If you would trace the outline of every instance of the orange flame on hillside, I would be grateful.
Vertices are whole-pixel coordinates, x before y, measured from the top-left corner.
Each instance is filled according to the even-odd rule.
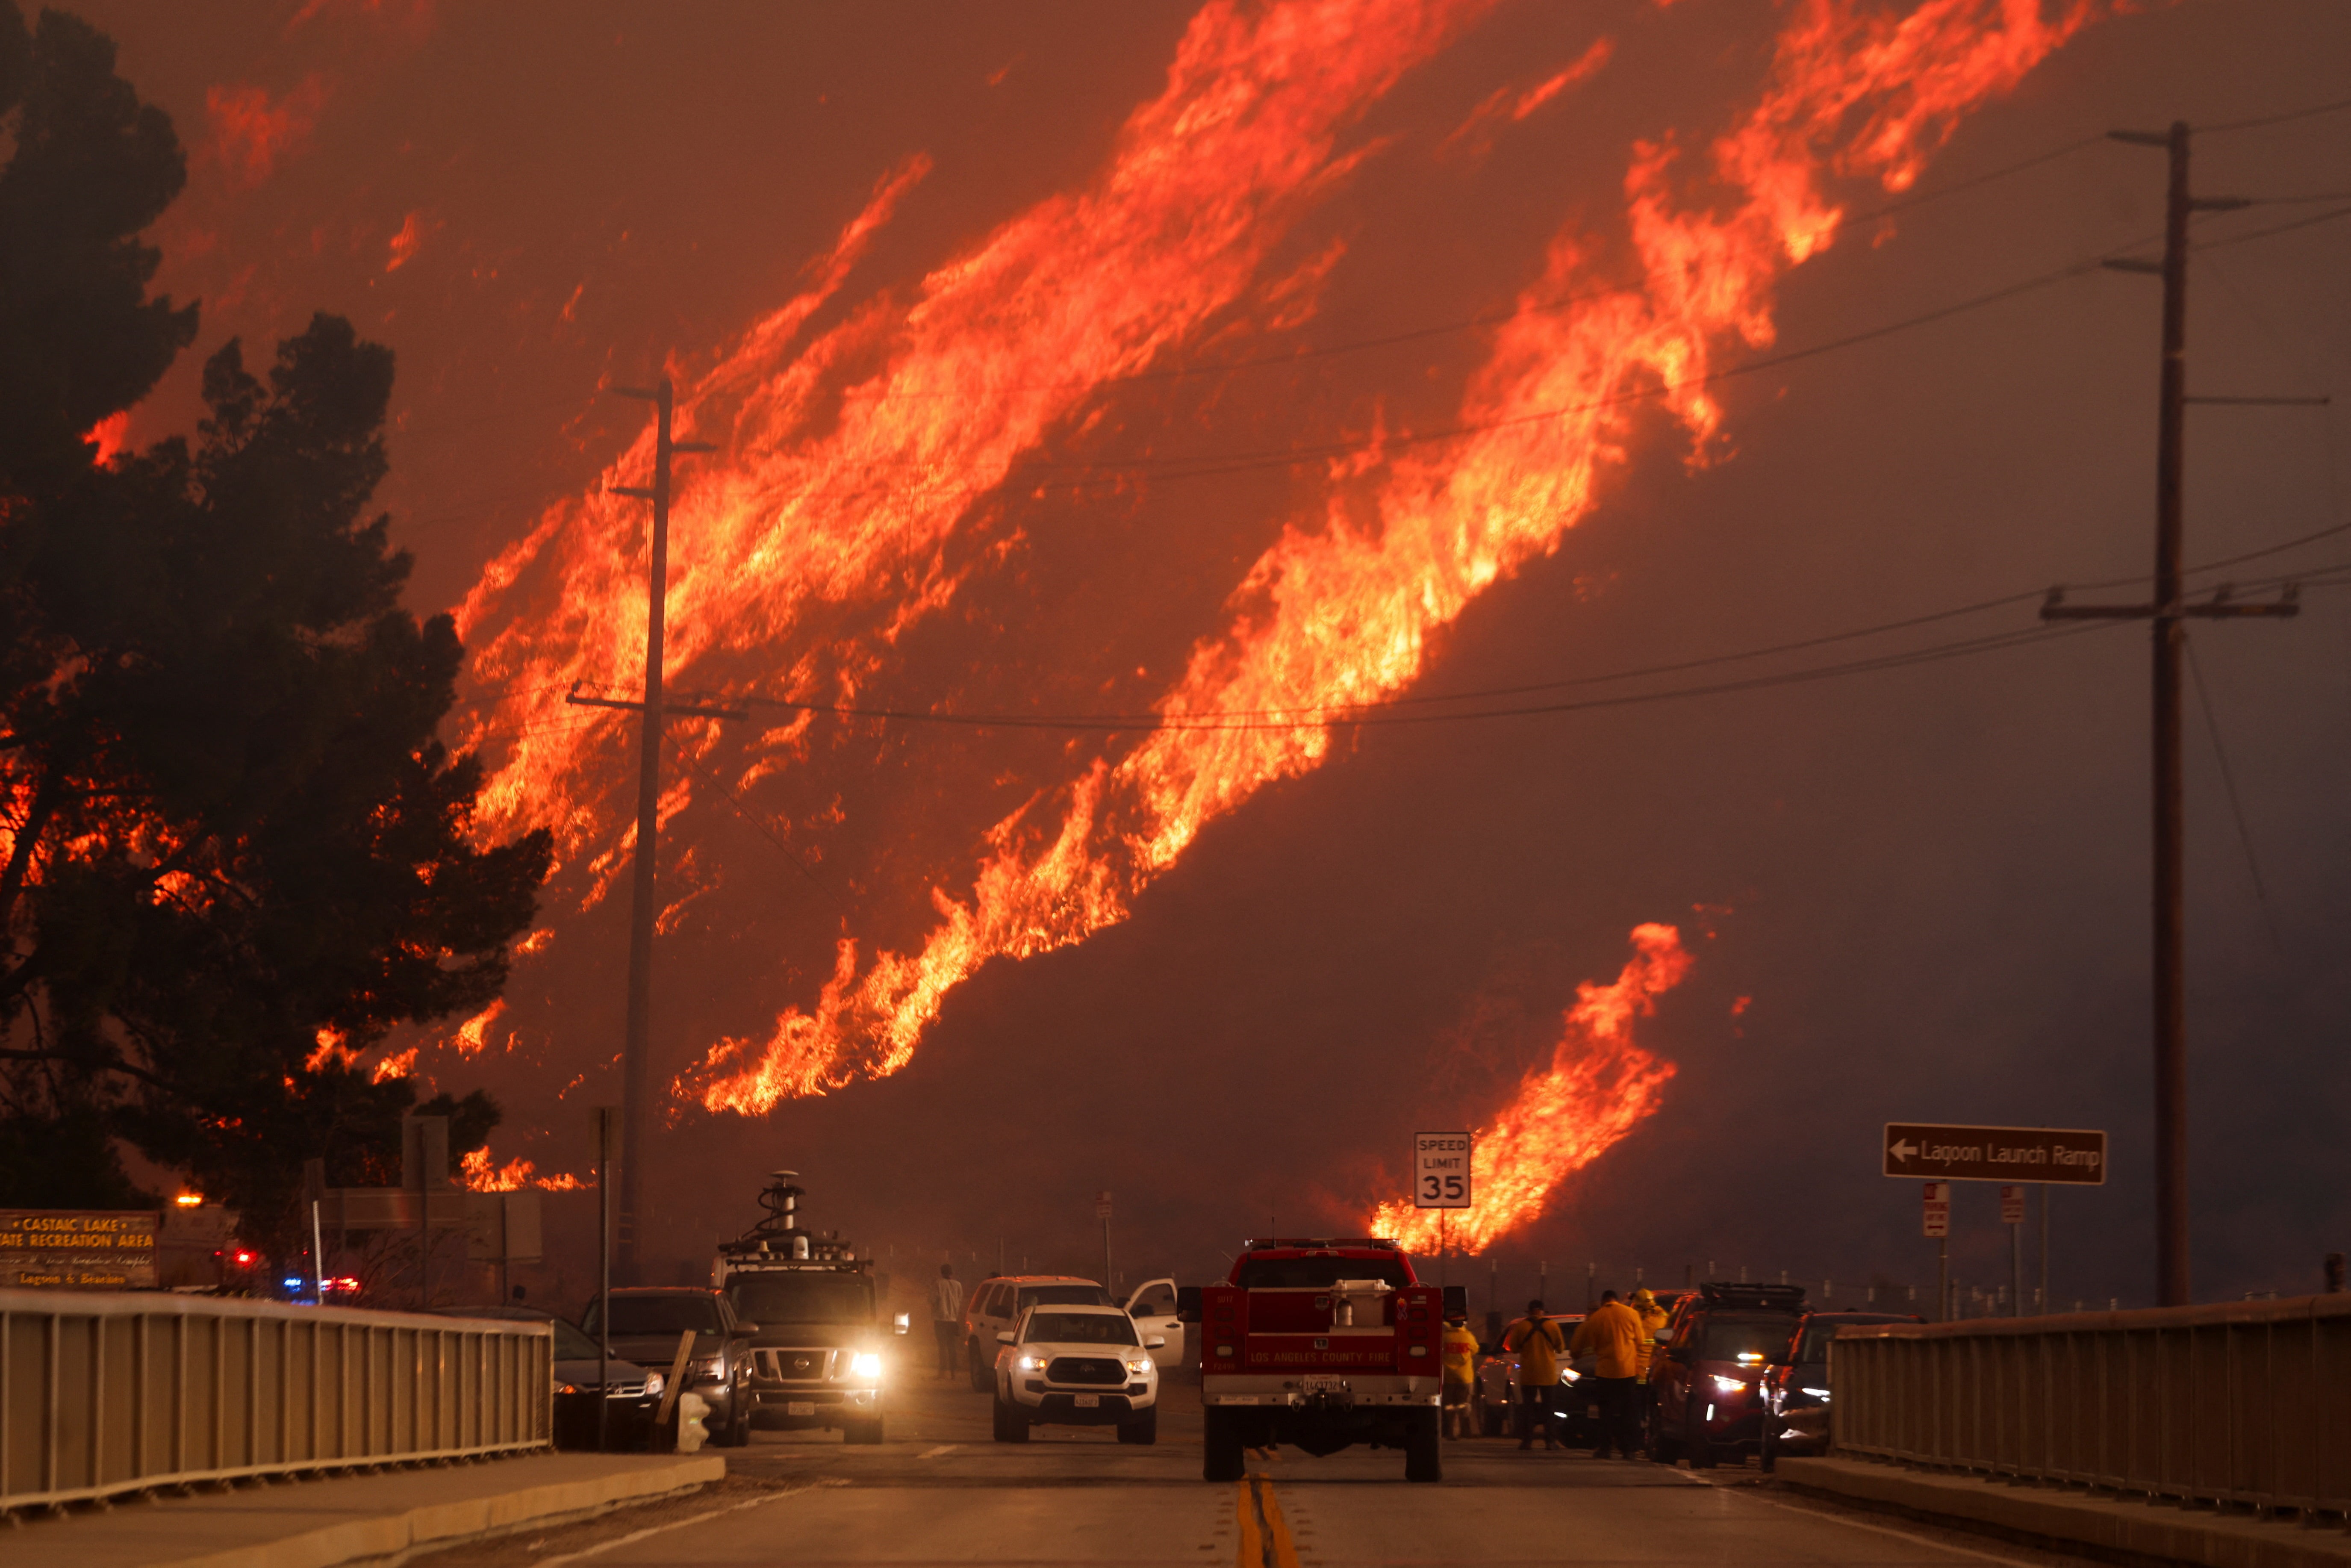
[[[1683,979],[1692,962],[1673,925],[1650,923],[1635,926],[1629,936],[1636,951],[1613,984],[1582,983],[1548,1068],[1528,1073],[1507,1107],[1477,1134],[1472,1158],[1472,1207],[1450,1211],[1422,1209],[1403,1202],[1381,1202],[1369,1216],[1370,1234],[1395,1239],[1409,1253],[1435,1252],[1442,1237],[1450,1246],[1475,1253],[1540,1217],[1558,1183],[1599,1157],[1656,1110],[1677,1068],[1635,1044],[1632,1022],[1655,1011],[1656,998]]]
[[[707,659],[772,650],[824,607],[899,601],[883,640],[948,602],[957,583],[939,548],[1019,460],[1099,389],[1190,340],[1251,285],[1292,219],[1356,162],[1332,156],[1336,139],[1382,93],[1495,0],[1211,0],[1186,32],[1163,93],[1129,118],[1106,171],[1084,191],[1042,202],[926,278],[911,305],[877,300],[803,345],[800,330],[841,287],[873,234],[930,165],[920,158],[883,182],[796,299],[754,326],[678,402],[680,433],[722,444],[722,458],[681,471],[674,515],[667,660],[674,673]],[[533,533],[494,560],[457,616],[465,636],[496,612],[506,624],[476,649],[475,674],[513,693],[481,729],[522,727],[483,797],[486,828],[550,824],[566,852],[610,837],[604,758],[632,733],[623,722],[529,723],[549,693],[579,681],[634,685],[642,680],[645,564],[642,503],[601,496],[552,507]],[[607,474],[607,486],[642,484],[653,456],[650,433]],[[593,904],[628,852],[632,825],[591,858]],[[799,727],[770,731],[747,783],[791,753]],[[873,655],[834,644],[840,681],[853,691]],[[805,693],[821,678],[811,656],[778,683]],[[709,745],[681,730],[689,758]]]
[[[131,415],[127,409],[110,414],[100,420],[83,434],[84,443],[93,448],[91,461],[98,466],[108,466],[130,449],[129,430]]]
[[[2007,89],[2099,12],[2099,0],[2074,0],[2046,19],[2040,0],[1927,0],[1900,14],[1852,0],[1806,0],[1780,37],[1771,77],[1755,107],[1710,147],[1710,188],[1685,205],[1674,180],[1683,160],[1672,142],[1636,144],[1625,187],[1638,277],[1571,314],[1536,308],[1593,286],[1597,238],[1563,231],[1461,401],[1458,437],[1411,449],[1386,465],[1370,499],[1334,493],[1322,516],[1296,519],[1249,572],[1229,603],[1230,630],[1196,644],[1186,674],[1156,705],[1165,716],[1267,714],[1270,723],[1162,728],[1120,758],[1099,758],[1062,790],[1059,823],[1031,821],[1037,800],[998,823],[967,899],[933,891],[941,919],[916,953],[877,952],[861,970],[858,944],[844,938],[813,1009],[787,1009],[766,1040],[722,1040],[687,1090],[709,1108],[750,1113],[904,1066],[952,988],[994,956],[1024,957],[1077,942],[1125,916],[1132,898],[1180,857],[1204,827],[1274,782],[1319,767],[1332,741],[1322,714],[1382,701],[1419,677],[1437,636],[1484,590],[1552,551],[1593,507],[1603,475],[1625,464],[1640,401],[1661,402],[1706,456],[1723,417],[1708,386],[1720,346],[1772,340],[1771,291],[1785,273],[1832,244],[1844,213],[1821,189],[1831,174],[1905,189],[1968,110]]]
[[[495,1165],[487,1147],[467,1152],[461,1160],[461,1184],[468,1190],[478,1192],[517,1191],[530,1184],[536,1166],[532,1160],[518,1157],[501,1166]]]
[[[477,1056],[488,1044],[488,1031],[506,1009],[506,1002],[501,998],[494,1001],[481,1012],[470,1018],[462,1025],[448,1042],[461,1056]]]

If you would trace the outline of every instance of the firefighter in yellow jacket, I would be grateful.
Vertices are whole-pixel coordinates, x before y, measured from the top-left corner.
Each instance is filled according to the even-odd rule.
[[[1635,1389],[1633,1416],[1645,1438],[1654,1414],[1654,1386],[1650,1373],[1659,1350],[1658,1337],[1666,1331],[1670,1315],[1657,1304],[1652,1292],[1645,1287],[1635,1290],[1630,1305],[1643,1322],[1642,1358]]]
[[[1473,1401],[1479,1342],[1468,1327],[1466,1312],[1447,1313],[1441,1340],[1441,1394],[1446,1437],[1451,1439],[1472,1436]]]
[[[1546,1451],[1560,1448],[1554,1437],[1555,1419],[1552,1407],[1559,1381],[1560,1361],[1566,1341],[1559,1324],[1550,1318],[1541,1299],[1530,1301],[1526,1316],[1512,1323],[1505,1333],[1502,1343],[1504,1353],[1520,1357],[1518,1377],[1520,1406],[1517,1414],[1522,1450],[1531,1448],[1535,1431],[1541,1430]]]
[[[1630,1459],[1635,1454],[1636,1440],[1632,1406],[1636,1381],[1647,1360],[1643,1345],[1647,1336],[1640,1316],[1611,1290],[1603,1292],[1601,1302],[1577,1328],[1569,1347],[1571,1357],[1590,1354],[1595,1363],[1591,1383],[1601,1410],[1601,1438],[1593,1457],[1608,1458],[1614,1452]]]

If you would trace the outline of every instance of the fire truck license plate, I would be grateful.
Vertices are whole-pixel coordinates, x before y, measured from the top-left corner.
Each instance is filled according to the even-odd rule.
[[[1081,1394],[1074,1396],[1074,1404],[1077,1407],[1087,1408],[1100,1407],[1101,1396],[1092,1394]]]
[[[1322,1393],[1340,1393],[1344,1391],[1346,1385],[1343,1377],[1332,1375],[1308,1375],[1301,1379],[1301,1389],[1308,1394]]]
[[[786,1410],[789,1416],[812,1416],[816,1413],[814,1402],[787,1401]]]

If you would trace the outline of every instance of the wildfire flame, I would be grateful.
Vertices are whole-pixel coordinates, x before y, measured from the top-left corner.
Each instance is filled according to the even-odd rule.
[[[517,1158],[501,1166],[495,1165],[487,1147],[474,1149],[464,1155],[461,1163],[461,1180],[466,1189],[476,1192],[499,1192],[518,1190],[528,1184],[535,1169],[535,1163],[526,1158]]]
[[[478,1055],[488,1045],[488,1031],[505,1011],[506,1004],[502,998],[492,1001],[488,1007],[462,1024],[447,1043],[462,1056]]]
[[[1166,716],[1343,709],[1388,697],[1421,674],[1431,642],[1479,593],[1546,553],[1592,508],[1602,473],[1625,462],[1638,396],[1656,392],[1705,454],[1722,417],[1706,384],[1719,342],[1770,343],[1771,286],[1832,241],[1843,213],[1819,189],[1827,172],[1873,175],[1890,190],[1906,187],[1968,109],[2007,89],[2092,16],[2086,3],[2049,22],[2032,0],[1935,0],[1898,17],[1830,0],[1812,0],[1781,37],[1771,80],[1754,110],[1711,147],[1714,182],[1732,198],[1728,211],[1675,204],[1671,145],[1637,145],[1625,187],[1641,277],[1569,316],[1536,308],[1585,282],[1591,239],[1564,230],[1462,401],[1460,426],[1474,433],[1438,455],[1397,459],[1376,491],[1377,528],[1353,522],[1353,498],[1335,491],[1322,518],[1295,521],[1250,570],[1231,605],[1231,631],[1196,645],[1186,676],[1157,706]],[[944,918],[915,956],[881,952],[861,976],[848,940],[812,1012],[787,1009],[766,1042],[725,1041],[712,1050],[698,1092],[705,1107],[749,1112],[904,1065],[948,991],[992,956],[1026,956],[1074,942],[1125,916],[1130,898],[1180,857],[1204,826],[1275,781],[1318,767],[1332,745],[1327,726],[1167,728],[1074,780],[1058,830],[1032,832],[1019,813],[997,825],[969,901],[935,894]]]
[[[668,659],[674,667],[776,643],[824,606],[901,595],[885,638],[947,603],[956,585],[938,550],[969,507],[1104,382],[1138,371],[1196,334],[1250,285],[1290,223],[1346,168],[1332,161],[1336,137],[1364,107],[1494,0],[1294,0],[1262,7],[1216,0],[1189,26],[1162,95],[1129,118],[1109,167],[1086,191],[1045,201],[927,278],[911,306],[877,302],[803,346],[800,329],[841,287],[870,240],[930,165],[921,159],[885,179],[798,298],[754,326],[680,402],[680,429],[722,441],[727,460],[686,481],[674,509]],[[494,560],[459,613],[460,631],[472,638],[559,535],[565,542],[540,612],[512,619],[476,653],[475,674],[525,692],[488,723],[510,724],[537,710],[538,695],[577,682],[641,681],[645,570],[640,504],[598,497],[553,508],[531,535]],[[549,822],[570,847],[602,833],[601,752],[626,734],[609,724],[539,726],[519,737],[483,798],[490,823]],[[606,486],[642,484],[653,458],[650,434],[615,465]],[[852,689],[871,656],[834,648]],[[766,740],[770,758],[788,756],[798,732],[787,727]],[[804,663],[794,684],[812,685],[816,666]],[[625,838],[597,862],[618,865]]]
[[[2102,0],[1798,1],[1753,105],[1694,158],[1673,139],[1635,144],[1624,188],[1630,249],[1577,227],[1557,233],[1461,396],[1453,434],[1395,444],[1332,465],[1323,503],[1288,520],[1155,706],[1173,726],[1092,758],[996,825],[968,894],[933,890],[938,923],[909,953],[841,940],[814,1004],[784,1009],[764,1038],[722,1040],[681,1088],[709,1108],[751,1113],[904,1066],[954,988],[991,958],[1045,953],[1113,924],[1212,821],[1329,756],[1331,710],[1382,701],[1418,679],[1437,637],[1486,590],[1557,549],[1626,457],[1654,402],[1708,460],[1724,418],[1708,382],[1726,347],[1770,343],[1778,280],[1834,242],[1844,211],[1824,190],[1833,178],[1906,189],[1968,111],[2006,90],[2103,10]],[[1105,171],[1085,188],[1040,203],[926,278],[906,303],[883,297],[803,337],[928,164],[920,158],[885,177],[795,298],[752,327],[679,396],[680,434],[721,444],[723,457],[681,474],[668,598],[670,681],[764,668],[771,695],[853,696],[909,626],[943,610],[988,554],[945,548],[993,516],[977,504],[1104,389],[1194,344],[1256,291],[1272,319],[1301,319],[1332,247],[1290,279],[1262,278],[1295,220],[1377,149],[1340,147],[1366,108],[1489,6],[1489,0],[1211,0],[1191,22],[1161,94],[1129,118]],[[644,559],[640,506],[601,494],[557,506],[488,568],[459,614],[481,678],[507,694],[468,738],[504,738],[504,760],[484,796],[486,829],[547,821],[584,873],[583,904],[600,902],[632,848],[633,824],[619,796],[633,720],[543,717],[547,695],[576,682],[634,684],[642,675]],[[749,742],[734,783],[749,789],[804,751],[805,715]],[[686,767],[662,797],[664,821],[685,808],[719,739],[707,725],[677,732]],[[1510,102],[1525,112],[1609,57],[1600,48]],[[645,480],[650,434],[606,474],[605,491]],[[837,632],[849,607],[880,617],[870,635]],[[1198,721],[1233,712],[1277,715],[1270,727]]]
[[[469,1190],[478,1192],[510,1192],[530,1187],[552,1191],[581,1191],[589,1185],[572,1173],[561,1173],[538,1176],[535,1161],[520,1156],[498,1166],[486,1147],[465,1153],[461,1162],[463,1185]]]
[[[1434,1252],[1440,1241],[1474,1253],[1539,1218],[1558,1184],[1606,1152],[1656,1110],[1677,1068],[1634,1043],[1633,1020],[1654,1014],[1656,998],[1680,982],[1692,964],[1676,926],[1649,923],[1635,926],[1629,937],[1636,952],[1613,984],[1582,983],[1548,1067],[1527,1074],[1506,1108],[1477,1134],[1472,1157],[1472,1206],[1446,1212],[1393,1201],[1376,1205],[1367,1221],[1374,1235],[1394,1238],[1409,1252]]]

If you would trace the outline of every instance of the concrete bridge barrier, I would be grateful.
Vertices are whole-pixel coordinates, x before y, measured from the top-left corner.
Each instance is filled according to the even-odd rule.
[[[85,1294],[0,1289],[0,1511],[62,1504],[171,1486],[536,1451],[552,1447],[552,1333],[544,1322],[475,1320],[164,1294]]]
[[[2351,1511],[2351,1295],[1937,1324],[1880,1325],[1843,1330],[1832,1344],[1833,1453],[1977,1475],[2069,1485],[2152,1500],[2323,1517]]]

